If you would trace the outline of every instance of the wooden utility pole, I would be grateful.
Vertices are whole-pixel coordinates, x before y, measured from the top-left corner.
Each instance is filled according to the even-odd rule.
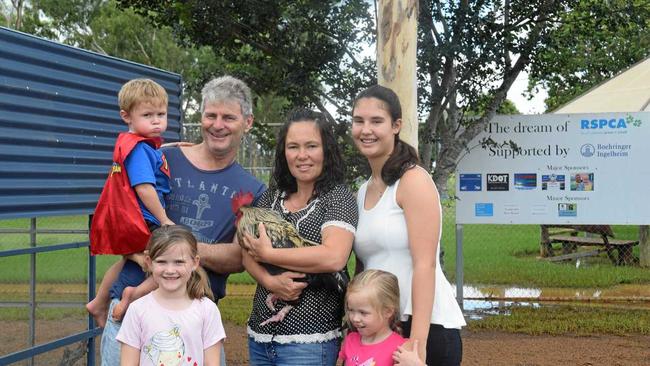
[[[416,62],[417,34],[418,0],[378,0],[378,9],[377,62],[378,70],[378,81],[380,85],[388,87],[395,91],[399,97],[402,108],[402,127],[400,135],[401,139],[418,149],[417,87]]]

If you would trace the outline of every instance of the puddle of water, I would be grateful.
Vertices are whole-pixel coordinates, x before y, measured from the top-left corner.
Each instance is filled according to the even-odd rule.
[[[646,285],[632,284],[620,285],[609,288],[534,288],[480,285],[476,286],[467,285],[463,287],[463,294],[465,298],[476,299],[501,299],[506,300],[529,299],[544,301],[594,301],[598,300],[603,301],[650,301],[650,286]]]
[[[596,303],[619,308],[635,308],[650,309],[650,285],[620,285],[605,289],[548,288],[534,288],[480,285],[476,286],[463,286],[463,308],[467,317],[473,320],[482,318],[491,315],[509,315],[511,306],[523,306],[538,307],[563,303]]]

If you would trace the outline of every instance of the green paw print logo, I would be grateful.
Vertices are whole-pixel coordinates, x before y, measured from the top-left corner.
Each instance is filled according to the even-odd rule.
[[[634,118],[632,115],[627,115],[626,119],[626,123],[628,126],[631,125],[635,127],[640,127],[642,123],[643,122],[639,119]]]

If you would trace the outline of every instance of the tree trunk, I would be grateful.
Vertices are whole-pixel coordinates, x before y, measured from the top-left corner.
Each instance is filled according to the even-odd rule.
[[[401,1],[387,0],[380,0],[378,6],[378,37],[377,46],[378,80],[379,84],[390,88],[396,92],[400,99],[402,110],[402,126],[400,135],[401,139],[418,149],[417,89],[416,62],[417,36],[418,0],[405,0]]]
[[[24,5],[24,0],[18,0],[16,1],[12,1],[12,5],[14,6],[16,12],[16,16],[14,25],[14,29],[20,31],[22,26],[22,17]]]

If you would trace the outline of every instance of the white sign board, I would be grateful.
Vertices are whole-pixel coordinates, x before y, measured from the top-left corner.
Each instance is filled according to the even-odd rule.
[[[456,213],[456,223],[539,224],[623,224],[650,225],[650,112],[630,113],[556,114],[498,116],[470,143],[468,152],[459,159],[456,175],[456,193],[458,197]]]

